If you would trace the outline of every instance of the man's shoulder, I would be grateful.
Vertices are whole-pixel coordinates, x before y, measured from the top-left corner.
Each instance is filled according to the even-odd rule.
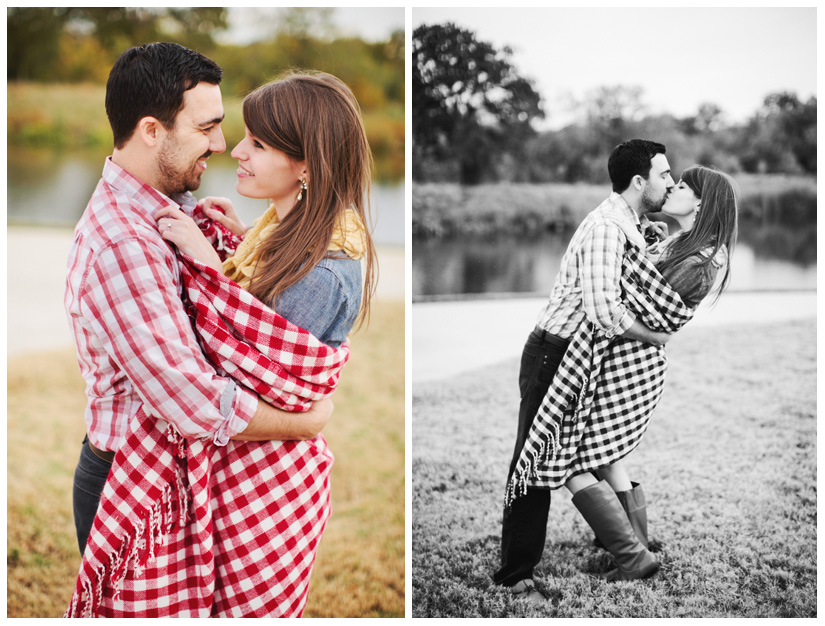
[[[628,220],[617,208],[612,197],[608,197],[587,215],[578,228],[583,232],[590,231],[599,226],[623,230],[623,227]]]
[[[82,219],[86,222],[86,227],[109,239],[119,238],[125,235],[130,236],[143,235],[150,231],[157,232],[157,228],[149,210],[141,206],[139,202],[134,196],[123,190],[110,185],[105,180],[101,180],[92,197]]]
[[[97,257],[102,251],[112,250],[129,243],[144,248],[168,247],[159,235],[154,222],[145,210],[140,207],[134,197],[126,192],[111,185],[101,178],[75,230],[75,241],[92,255]]]

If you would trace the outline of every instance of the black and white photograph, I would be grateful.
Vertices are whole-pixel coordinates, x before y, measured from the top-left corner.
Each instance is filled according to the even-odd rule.
[[[816,300],[817,8],[412,8],[412,87],[412,442],[412,617],[700,618],[817,617]]]

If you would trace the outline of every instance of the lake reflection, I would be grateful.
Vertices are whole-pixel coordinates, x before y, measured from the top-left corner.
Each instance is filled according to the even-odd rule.
[[[549,294],[559,269],[561,259],[572,235],[572,231],[528,239],[503,236],[493,240],[467,238],[443,240],[415,241],[413,245],[412,289],[414,298],[468,294],[520,293],[525,294]],[[730,289],[740,291],[765,290],[807,290],[816,288],[816,263],[799,263],[786,259],[758,255],[748,243],[740,238],[733,256]]]
[[[8,166],[8,196],[7,218],[10,223],[61,226],[74,226],[82,214],[100,178],[107,151],[78,151],[62,152],[14,148],[9,151]],[[207,170],[203,175],[201,188],[194,193],[199,198],[211,195],[230,198],[243,222],[250,224],[267,209],[266,201],[244,198],[235,191],[237,162],[225,153],[210,157]],[[378,245],[404,246],[404,184],[389,185],[374,184],[372,190],[372,214],[375,227],[374,238]]]

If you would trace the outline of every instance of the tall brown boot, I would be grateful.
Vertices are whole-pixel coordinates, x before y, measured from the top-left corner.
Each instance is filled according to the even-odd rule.
[[[641,579],[651,576],[657,572],[660,566],[658,559],[641,544],[618,497],[606,481],[600,481],[579,491],[573,496],[572,501],[602,543],[616,560],[617,568],[603,575],[608,581]]]
[[[627,491],[615,492],[632,525],[641,544],[652,552],[658,552],[661,548],[661,543],[656,540],[648,540],[648,523],[646,511],[646,500],[641,485],[635,482],[631,482],[632,489]],[[604,548],[600,540],[596,537],[593,542],[595,547]]]

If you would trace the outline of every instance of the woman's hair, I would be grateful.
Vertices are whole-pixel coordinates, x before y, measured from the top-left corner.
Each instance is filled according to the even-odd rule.
[[[358,104],[350,89],[335,76],[318,72],[290,72],[250,93],[243,102],[243,119],[253,136],[297,161],[306,161],[307,189],[270,237],[261,243],[256,268],[250,283],[250,292],[260,299],[270,299],[302,279],[327,254],[337,223],[342,222],[346,209],[354,209],[365,227],[365,272],[362,303],[357,326],[369,319],[370,301],[376,286],[376,255],[370,232],[369,199],[372,159]]]
[[[676,236],[675,240],[668,248],[668,255],[659,265],[659,270],[663,274],[670,268],[674,267],[692,257],[702,259],[696,263],[697,269],[703,269],[713,261],[719,250],[724,248],[726,259],[723,277],[716,294],[716,300],[727,287],[730,280],[730,259],[736,242],[738,230],[738,207],[740,194],[738,186],[732,178],[722,172],[702,166],[696,165],[685,170],[680,177],[693,191],[701,204],[692,227]]]

